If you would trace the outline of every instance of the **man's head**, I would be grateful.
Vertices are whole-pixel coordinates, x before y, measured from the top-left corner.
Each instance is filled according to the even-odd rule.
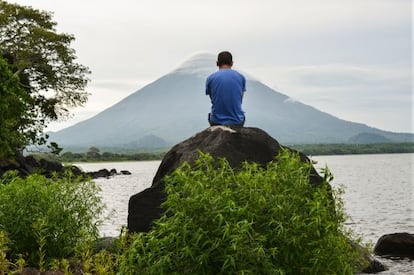
[[[231,67],[233,65],[232,54],[230,52],[226,51],[223,51],[219,53],[217,59],[217,66],[220,67],[226,66]]]

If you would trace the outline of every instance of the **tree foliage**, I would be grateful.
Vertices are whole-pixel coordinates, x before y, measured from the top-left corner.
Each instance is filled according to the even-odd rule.
[[[15,153],[14,150],[21,147],[27,143],[24,131],[31,123],[33,119],[30,112],[28,112],[29,104],[30,99],[24,89],[20,87],[18,78],[11,72],[6,61],[0,57],[0,108],[1,112],[0,119],[0,159],[5,158]]]
[[[19,125],[21,131],[27,137],[30,142],[44,142],[44,138],[39,138],[46,124],[51,121],[68,115],[68,108],[82,105],[86,102],[88,94],[84,91],[88,81],[87,76],[90,72],[88,68],[75,62],[76,57],[75,52],[70,46],[75,36],[64,33],[58,33],[56,29],[57,23],[52,20],[52,14],[47,12],[34,9],[30,7],[5,2],[0,0],[0,53],[6,59],[13,74],[18,77],[20,86],[26,91],[25,103],[29,105],[26,111],[27,116],[32,118],[32,123]]]
[[[95,147],[91,147],[87,152],[81,153],[65,152],[60,156],[60,160],[64,162],[85,162],[108,161],[140,161],[157,160],[161,160],[165,154],[164,152],[160,153],[147,153],[143,152],[131,153],[116,153],[104,151],[103,153],[100,153],[99,149]],[[91,151],[91,148],[95,148],[99,151]]]
[[[297,150],[302,152],[307,155],[336,155],[359,154],[378,154],[401,153],[414,153],[414,142],[408,143],[382,143],[360,144],[319,144],[297,145],[292,145],[291,147]]]
[[[93,146],[89,148],[87,153],[86,154],[88,158],[90,158],[99,159],[101,155],[100,156],[100,152],[99,148]]]

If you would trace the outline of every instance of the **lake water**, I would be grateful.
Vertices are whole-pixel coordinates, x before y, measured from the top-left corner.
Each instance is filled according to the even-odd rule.
[[[399,232],[407,232],[414,233],[414,154],[379,154],[375,155],[318,156],[313,156],[312,159],[318,162],[315,167],[319,169],[327,165],[334,176],[334,180],[332,184],[334,187],[343,186],[346,192],[342,195],[344,202],[345,210],[349,217],[346,225],[351,228],[358,234],[362,234],[364,242],[371,242],[375,244],[379,237],[385,234]],[[102,236],[118,236],[121,226],[127,224],[128,202],[130,196],[149,187],[160,163],[159,161],[144,161],[142,162],[87,163],[76,164],[85,171],[94,171],[104,168],[130,171],[133,175],[120,175],[107,179],[97,179],[96,181],[102,189],[102,197],[108,208],[113,209],[112,218],[100,227]],[[380,274],[414,274],[414,261],[393,261],[380,258],[391,269]]]

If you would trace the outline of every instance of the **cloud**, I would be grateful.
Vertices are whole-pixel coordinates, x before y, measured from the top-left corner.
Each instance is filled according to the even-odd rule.
[[[147,84],[155,80],[153,79],[131,78],[116,78],[112,79],[95,79],[90,83],[89,87],[92,89],[98,89],[109,92],[120,93],[130,93],[135,91]]]
[[[81,109],[82,108],[77,108],[68,118],[62,119],[49,123],[46,129],[46,131],[50,131],[54,132],[65,128],[73,125],[77,123],[90,118],[97,114],[97,112],[96,111]]]
[[[311,66],[300,66],[288,69],[289,81],[294,82],[298,85],[330,88],[364,86],[383,86],[383,85],[387,86],[400,87],[404,85],[408,88],[411,78],[410,70],[406,69],[374,66],[353,66],[337,64],[325,64],[327,65]]]
[[[411,67],[384,65],[365,65],[326,64],[324,65],[307,65],[272,67],[261,68],[257,67],[251,68],[255,73],[261,75],[261,80],[277,90],[304,103],[343,119],[364,123],[381,129],[404,132],[410,132],[413,128],[412,114],[413,101]]]

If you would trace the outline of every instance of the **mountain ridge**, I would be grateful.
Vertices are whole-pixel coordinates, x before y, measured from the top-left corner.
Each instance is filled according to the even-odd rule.
[[[87,147],[92,146],[121,147],[133,144],[138,148],[163,147],[177,143],[208,127],[207,115],[210,110],[210,99],[205,94],[205,77],[216,70],[215,63],[215,55],[206,53],[200,53],[192,56],[168,74],[164,75],[91,118],[49,135],[64,148],[74,146]],[[246,113],[246,126],[261,128],[281,142],[286,144],[339,143],[347,143],[354,137],[365,133],[381,136],[392,142],[413,142],[414,134],[406,133],[395,133],[374,128],[361,123],[352,122],[340,119],[332,115],[295,100],[284,94],[280,93],[240,70],[247,78],[247,92],[244,98],[243,108]]]

